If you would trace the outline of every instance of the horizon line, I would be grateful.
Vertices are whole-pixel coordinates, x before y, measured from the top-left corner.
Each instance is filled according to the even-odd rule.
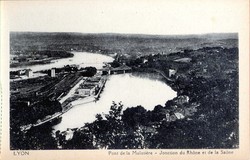
[[[109,35],[107,34],[114,35],[137,35],[160,36],[183,36],[204,35],[209,35],[229,34],[240,34],[237,32],[212,32],[196,33],[180,33],[166,34],[162,34],[146,33],[128,33],[112,32],[83,32],[75,31],[77,32],[67,31],[9,31],[9,33],[69,33],[86,34],[84,35],[92,34],[96,34],[96,35],[100,34],[104,34]]]

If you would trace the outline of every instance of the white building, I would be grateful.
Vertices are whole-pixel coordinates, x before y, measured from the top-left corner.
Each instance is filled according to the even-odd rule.
[[[25,72],[25,75],[28,77],[32,77],[33,75],[33,73],[31,69],[27,69]]]
[[[55,77],[55,68],[52,68],[50,71],[49,75],[52,77]]]
[[[91,85],[92,86],[84,86],[78,89],[77,89],[76,93],[84,96],[90,96],[95,94],[95,86]]]
[[[104,79],[100,77],[92,77],[92,78],[86,81],[85,84],[88,85],[95,85],[95,86],[100,88],[103,84],[104,83]]]
[[[177,119],[181,119],[185,118],[183,114],[178,112],[176,113],[174,113]]]
[[[177,71],[173,69],[169,69],[169,77],[171,77],[175,75]]]
[[[166,113],[166,121],[168,121],[169,123],[170,119],[170,113]]]

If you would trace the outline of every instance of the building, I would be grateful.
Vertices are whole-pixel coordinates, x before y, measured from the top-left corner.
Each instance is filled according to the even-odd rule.
[[[188,63],[191,62],[192,59],[190,58],[180,58],[173,61],[178,62]]]
[[[96,85],[87,84],[82,86],[78,89],[77,89],[76,93],[80,95],[86,96],[90,96],[95,95],[96,87]]]
[[[170,113],[167,112],[166,115],[166,121],[168,121],[169,123],[170,119]]]
[[[111,70],[114,70],[112,69],[114,68],[109,65],[106,66],[102,69],[98,70],[101,71],[103,75],[108,75],[106,74],[110,75],[111,74]]]
[[[100,87],[98,88],[102,87],[105,81],[104,80],[102,77],[93,77],[90,79],[86,80],[85,84],[87,85],[91,85],[92,84],[97,86],[95,87]]]
[[[177,71],[174,69],[169,69],[169,77],[171,77],[175,76],[175,75]]]
[[[113,73],[114,74],[127,73],[131,71],[133,69],[130,67],[128,67],[124,62],[120,67],[114,68],[111,70],[111,75]]]
[[[15,63],[19,63],[19,61],[17,60],[10,60],[11,65],[12,64]]]
[[[20,76],[25,75],[26,74],[26,70],[25,69],[23,70],[18,70],[17,72],[19,77]]]
[[[190,107],[186,108],[184,108],[185,116],[190,116],[194,115],[195,112],[197,112],[197,107],[201,104],[197,103],[192,103]]]
[[[173,114],[175,115],[177,119],[182,119],[186,117],[181,113],[177,112]]]
[[[178,105],[182,105],[182,104],[190,102],[189,101],[189,97],[185,95],[181,95],[180,97],[179,95],[175,101]]]
[[[55,77],[55,68],[52,68],[49,73],[49,76],[54,77]]]
[[[25,75],[28,77],[32,77],[33,75],[33,73],[31,69],[27,69],[26,71],[25,69]]]
[[[148,59],[145,59],[144,57],[143,62],[144,64],[148,62]]]

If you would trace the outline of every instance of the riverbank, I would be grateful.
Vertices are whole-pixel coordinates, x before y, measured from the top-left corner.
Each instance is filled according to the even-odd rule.
[[[61,68],[67,65],[75,65],[80,67],[81,68],[90,67],[90,66],[100,69],[103,67],[104,63],[109,63],[113,61],[114,60],[112,56],[103,55],[103,54],[94,53],[82,52],[77,52],[73,51],[71,52],[74,56],[73,57],[63,58],[61,58],[56,60],[52,60],[52,63],[49,63],[41,65],[22,66],[18,67],[10,68],[10,71],[14,72],[20,70],[28,69],[28,68],[32,70],[32,72],[37,72],[43,70],[49,70],[52,68]]]
[[[61,59],[59,58],[48,58],[50,59],[37,60],[25,62],[16,63],[12,63],[10,64],[10,68],[21,67],[19,66],[24,66],[28,67],[32,65],[39,65],[51,63],[52,60]]]
[[[74,56],[75,55],[71,53],[66,51],[48,50],[44,50],[40,51],[37,51],[33,52],[29,51],[21,52],[12,52],[10,63],[10,67],[12,68],[21,67],[21,66],[26,67],[34,65],[47,64],[52,62],[53,61],[58,60],[64,58],[69,58]]]

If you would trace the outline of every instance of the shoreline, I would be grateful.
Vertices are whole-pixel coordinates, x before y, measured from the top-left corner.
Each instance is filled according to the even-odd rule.
[[[9,68],[10,70],[10,72],[15,72],[21,70],[27,69],[31,67],[42,65],[49,65],[61,60],[68,59],[70,60],[68,61],[72,61],[69,59],[74,58],[75,58],[75,53],[79,53],[92,54],[98,54],[102,56],[107,56],[114,59],[114,56],[111,54],[105,54],[96,52],[80,51],[66,51],[68,52],[72,54],[73,54],[73,56],[63,57],[52,57],[48,60],[44,61],[45,60],[38,61],[40,62],[35,62],[35,64],[24,64],[26,63],[30,63],[31,62],[27,62],[19,63],[14,63],[10,64]],[[33,73],[43,71],[44,69],[40,70],[33,71],[35,72]],[[106,63],[111,63],[109,62],[103,62]],[[75,65],[79,65],[81,64],[77,64]],[[55,68],[57,68],[56,65]],[[52,66],[51,68],[53,68]],[[34,63],[32,62],[31,63]]]

